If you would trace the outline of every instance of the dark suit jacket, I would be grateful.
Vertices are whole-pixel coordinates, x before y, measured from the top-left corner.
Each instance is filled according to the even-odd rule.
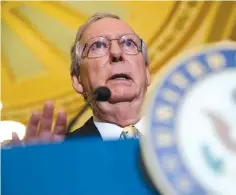
[[[72,138],[83,137],[87,137],[96,136],[102,138],[101,134],[100,133],[96,127],[93,121],[93,117],[91,117],[83,126],[73,131],[74,132],[67,133],[67,138]]]

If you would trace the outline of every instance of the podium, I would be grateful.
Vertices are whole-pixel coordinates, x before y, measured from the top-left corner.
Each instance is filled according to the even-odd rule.
[[[159,194],[152,186],[145,171],[141,158],[139,140],[104,141],[94,138],[85,139],[79,139],[67,140],[63,143],[45,144],[23,147],[17,147],[10,149],[1,149],[1,156],[2,163],[1,170],[1,179],[2,195],[148,195]]]

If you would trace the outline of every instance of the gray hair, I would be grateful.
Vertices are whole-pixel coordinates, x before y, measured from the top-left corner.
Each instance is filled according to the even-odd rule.
[[[116,19],[121,20],[121,18],[115,14],[103,12],[98,12],[90,17],[82,26],[80,26],[76,34],[76,36],[73,44],[71,48],[71,65],[70,70],[71,76],[78,75],[79,75],[79,67],[81,63],[83,49],[81,46],[80,41],[85,31],[90,25],[99,20],[105,18],[112,18]],[[149,65],[149,61],[147,48],[144,42],[142,42],[142,52],[145,60],[145,64],[148,65]]]

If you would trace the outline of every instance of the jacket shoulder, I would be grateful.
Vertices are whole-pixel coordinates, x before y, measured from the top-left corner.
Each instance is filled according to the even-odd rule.
[[[72,132],[67,133],[66,137],[69,138],[83,137],[92,136],[97,136],[101,137],[101,136],[93,121],[93,120],[92,116],[90,119],[86,121],[84,125],[77,129]]]

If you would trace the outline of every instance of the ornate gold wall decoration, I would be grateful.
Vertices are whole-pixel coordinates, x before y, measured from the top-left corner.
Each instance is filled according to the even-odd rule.
[[[42,2],[12,2],[1,2],[2,8],[2,70],[1,74],[2,78],[2,95],[1,100],[3,104],[2,116],[2,120],[14,120],[22,122],[26,124],[29,116],[33,109],[40,109],[44,102],[49,99],[55,101],[56,109],[64,108],[68,114],[70,118],[78,112],[83,103],[83,99],[72,90],[69,72],[70,59],[69,61],[69,51],[77,29],[85,20],[89,16],[97,11],[109,11],[118,14],[134,28],[147,43],[151,60],[150,69],[153,78],[160,68],[164,66],[169,60],[180,52],[183,52],[187,49],[202,44],[228,39],[236,40],[236,24],[235,20],[236,16],[236,2],[230,2],[179,1],[155,2]],[[79,126],[86,120],[91,113],[90,110],[78,124]]]

